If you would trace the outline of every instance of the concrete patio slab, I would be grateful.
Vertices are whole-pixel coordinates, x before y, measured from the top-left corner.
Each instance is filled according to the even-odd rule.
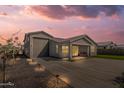
[[[65,62],[59,61],[46,61],[42,59],[35,59],[47,68],[51,73],[55,74],[59,74],[61,79],[72,86],[72,87],[85,88],[109,88],[118,87],[114,84],[113,80],[116,79],[114,78],[121,75],[124,70],[124,62],[120,60],[103,59],[97,58],[89,58],[87,59],[79,60],[75,62],[71,62],[63,61]]]

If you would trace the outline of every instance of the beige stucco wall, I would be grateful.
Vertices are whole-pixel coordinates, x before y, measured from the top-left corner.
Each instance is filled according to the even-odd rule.
[[[90,48],[90,56],[96,56],[97,54],[97,46],[95,45],[91,45]]]

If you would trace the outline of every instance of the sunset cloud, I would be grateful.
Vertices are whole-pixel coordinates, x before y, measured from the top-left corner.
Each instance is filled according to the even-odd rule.
[[[8,14],[4,12],[0,12],[0,16],[7,16]]]
[[[54,19],[60,20],[64,19],[68,17],[75,17],[90,18],[94,18],[98,17],[101,13],[105,15],[106,16],[111,16],[113,17],[115,15],[119,15],[124,8],[123,6],[106,6],[108,5],[104,6],[90,6],[74,5],[62,6],[56,5],[52,6],[53,5],[49,6],[30,6],[28,7],[31,13],[33,12],[39,14],[41,16],[45,16],[49,18]]]
[[[64,6],[54,5],[47,5],[49,6],[43,5],[27,5],[21,6],[23,5],[17,5],[11,6],[1,5],[0,8],[0,36],[7,38],[10,38],[11,35],[16,32],[20,29],[22,29],[22,32],[18,34],[19,37],[21,41],[23,41],[25,33],[35,31],[44,31],[49,33],[56,37],[61,37],[66,38],[77,35],[86,34],[91,37],[94,41],[98,42],[103,41],[108,41],[106,40],[113,41],[119,43],[124,43],[124,37],[123,39],[124,33],[124,25],[123,27],[124,21],[124,6],[112,5],[114,6],[102,5],[88,5],[90,6],[84,5],[68,5]],[[3,42],[2,38],[1,40],[0,38],[0,42]]]

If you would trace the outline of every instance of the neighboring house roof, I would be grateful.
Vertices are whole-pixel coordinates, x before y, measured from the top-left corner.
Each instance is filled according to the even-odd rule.
[[[43,31],[37,31],[39,32],[34,32],[26,33],[25,36],[26,38],[26,35],[30,35],[35,34],[42,33],[52,38],[53,41],[58,42],[64,43],[65,42],[72,42],[80,39],[83,38],[87,39],[91,44],[91,42],[94,43],[96,45],[98,44],[94,42],[91,38],[86,35],[82,35],[76,36],[69,38],[66,39],[62,38],[58,38],[54,37],[51,35]],[[24,40],[25,42],[25,39]]]
[[[119,45],[116,46],[120,46],[124,47],[124,44],[121,44]]]
[[[111,41],[106,41],[108,42],[99,42],[97,43],[99,47],[100,46],[107,46],[112,44],[117,45]]]
[[[120,44],[120,45],[115,46],[118,48],[124,48],[124,44]]]

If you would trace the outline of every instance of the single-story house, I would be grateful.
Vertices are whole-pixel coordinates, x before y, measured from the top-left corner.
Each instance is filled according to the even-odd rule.
[[[39,31],[37,32],[33,32],[27,33],[25,34],[24,43],[24,52],[28,57],[33,58],[49,56],[51,57],[66,58],[71,58],[77,56],[93,56],[97,55],[97,45],[91,38],[86,35],[81,35],[69,38],[66,39],[53,37],[53,36],[43,31]]]
[[[117,44],[111,41],[106,41],[108,42],[99,42],[97,43],[98,47],[98,49],[112,49],[116,48],[117,45],[115,45]]]

